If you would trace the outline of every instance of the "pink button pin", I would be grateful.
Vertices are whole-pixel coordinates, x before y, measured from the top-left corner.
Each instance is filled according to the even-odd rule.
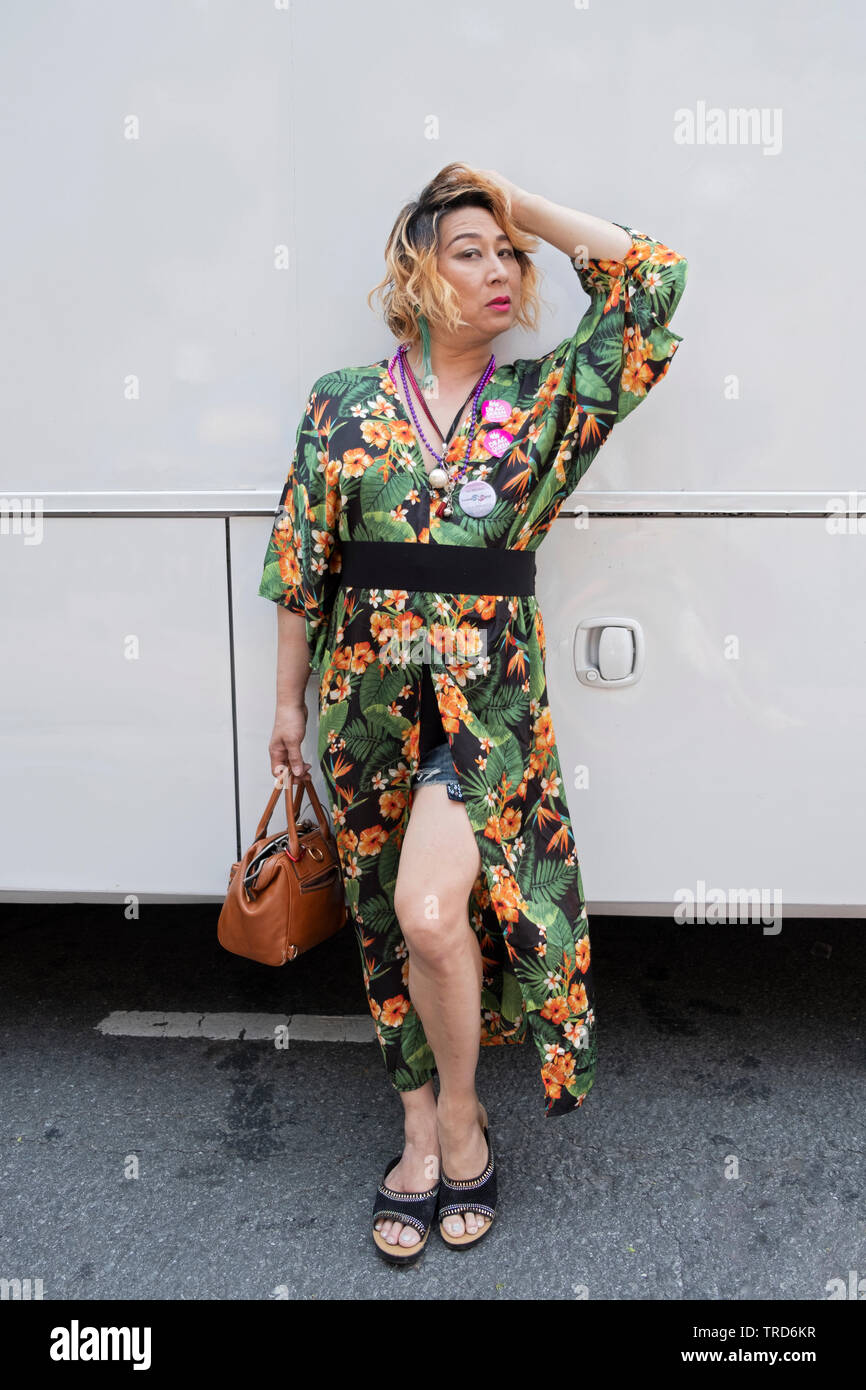
[[[484,439],[484,449],[493,456],[500,457],[504,454],[512,442],[514,436],[506,431],[497,429],[487,432]]]
[[[482,418],[493,423],[501,423],[510,417],[512,410],[511,404],[506,400],[499,398],[491,398],[484,401],[482,407]]]

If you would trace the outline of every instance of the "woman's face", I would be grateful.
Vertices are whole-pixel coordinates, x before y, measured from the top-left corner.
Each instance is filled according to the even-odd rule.
[[[508,329],[515,320],[519,303],[521,284],[521,270],[508,237],[488,209],[467,205],[446,213],[438,221],[439,250],[437,260],[438,273],[452,285],[460,300],[461,316],[480,338],[487,339]],[[469,335],[469,328],[460,329],[460,336]],[[508,301],[497,305],[494,300]]]

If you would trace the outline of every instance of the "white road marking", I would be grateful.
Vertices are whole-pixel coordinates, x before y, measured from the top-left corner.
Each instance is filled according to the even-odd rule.
[[[97,1030],[107,1035],[168,1038],[195,1037],[215,1039],[274,1040],[277,1028],[287,1028],[289,1041],[344,1042],[364,1043],[378,1041],[371,1015],[347,1016],[298,1015],[291,1016],[266,1014],[135,1011],[114,1011],[96,1025]]]

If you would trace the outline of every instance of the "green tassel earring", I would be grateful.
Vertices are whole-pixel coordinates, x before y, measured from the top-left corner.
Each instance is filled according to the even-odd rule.
[[[415,310],[418,321],[422,347],[422,376],[421,389],[425,392],[432,392],[435,386],[435,380],[432,370],[430,350],[430,338],[428,321],[425,315],[420,312],[420,306],[416,305]]]

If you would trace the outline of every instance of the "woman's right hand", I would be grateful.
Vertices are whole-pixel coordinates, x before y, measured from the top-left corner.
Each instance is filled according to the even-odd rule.
[[[301,753],[301,745],[306,731],[307,715],[306,704],[291,706],[278,706],[268,749],[274,778],[282,777],[287,784],[289,770],[299,777],[311,770],[312,765],[304,760]]]

